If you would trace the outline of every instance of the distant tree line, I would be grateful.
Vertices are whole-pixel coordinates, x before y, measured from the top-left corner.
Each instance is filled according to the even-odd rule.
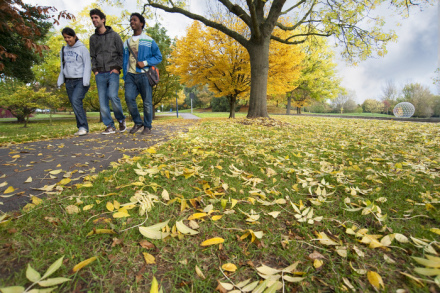
[[[399,91],[393,81],[387,81],[383,86],[381,96],[377,99],[366,99],[360,105],[356,101],[356,94],[351,91],[345,93],[341,93],[334,99],[330,101],[315,102],[304,108],[306,111],[314,113],[379,113],[392,115],[394,107],[401,102],[409,102],[414,105],[415,109],[414,117],[424,118],[435,117],[440,117],[440,96],[432,94],[427,86],[416,83],[408,83]]]

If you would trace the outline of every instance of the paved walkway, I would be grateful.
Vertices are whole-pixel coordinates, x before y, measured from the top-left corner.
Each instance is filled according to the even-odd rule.
[[[111,162],[119,160],[125,154],[136,155],[143,149],[171,139],[179,132],[185,132],[199,118],[191,114],[182,113],[183,122],[172,124],[159,124],[153,125],[152,134],[144,136],[139,133],[132,135],[127,132],[104,135],[97,133],[92,133],[85,136],[50,140],[19,144],[12,144],[8,146],[0,147],[0,211],[6,212],[19,209],[29,202],[32,195],[40,197],[44,195],[44,191],[38,189],[58,183],[66,173],[71,172],[72,184],[81,183],[84,176],[97,173],[108,168]],[[10,185],[15,189],[12,193],[3,193]]]
[[[200,118],[190,113],[179,113],[178,116],[184,119],[188,119],[195,120],[200,119]],[[175,117],[178,115],[171,113],[166,113],[162,112],[161,114],[155,116],[175,116]]]

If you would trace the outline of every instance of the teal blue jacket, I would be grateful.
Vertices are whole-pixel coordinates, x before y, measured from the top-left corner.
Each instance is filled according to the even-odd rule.
[[[150,37],[143,33],[142,33],[139,39],[138,48],[138,56],[137,61],[143,61],[146,67],[155,66],[162,61],[162,55],[156,42]],[[130,52],[128,46],[129,40],[125,41],[123,45],[123,79],[125,80],[129,67],[129,56]],[[144,71],[136,66],[136,72],[141,73]]]

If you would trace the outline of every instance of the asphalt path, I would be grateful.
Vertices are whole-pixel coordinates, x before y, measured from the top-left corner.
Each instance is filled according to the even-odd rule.
[[[48,188],[59,182],[68,175],[72,180],[70,184],[82,183],[84,176],[96,174],[109,168],[110,164],[122,158],[124,154],[133,156],[138,154],[144,149],[173,138],[179,132],[186,132],[197,117],[183,112],[181,116],[186,120],[175,124],[154,124],[151,135],[141,135],[140,131],[134,135],[127,132],[104,135],[97,133],[91,133],[85,136],[71,137],[18,144],[11,144],[0,148],[0,212],[6,212],[20,209],[30,201],[32,196],[43,197]]]

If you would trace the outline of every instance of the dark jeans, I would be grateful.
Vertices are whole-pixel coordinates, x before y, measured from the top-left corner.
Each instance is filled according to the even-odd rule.
[[[129,111],[134,123],[137,125],[144,125],[144,127],[151,129],[152,127],[153,110],[152,97],[152,88],[149,83],[146,73],[138,74],[127,73],[125,80],[125,98]],[[143,110],[144,118],[142,122],[139,112],[136,101],[136,97],[140,94],[143,101]]]
[[[125,120],[120,100],[118,96],[119,84],[119,75],[115,73],[106,72],[104,73],[98,73],[95,77],[98,93],[99,98],[100,108],[101,115],[103,122],[107,127],[110,126],[115,127],[114,122],[112,118],[109,106],[109,102],[112,102],[112,107],[115,117],[119,121]]]
[[[78,129],[81,127],[89,131],[88,123],[87,120],[86,113],[83,106],[83,100],[90,86],[83,86],[83,78],[77,79],[67,79],[65,83],[68,96],[74,112],[77,124]]]

